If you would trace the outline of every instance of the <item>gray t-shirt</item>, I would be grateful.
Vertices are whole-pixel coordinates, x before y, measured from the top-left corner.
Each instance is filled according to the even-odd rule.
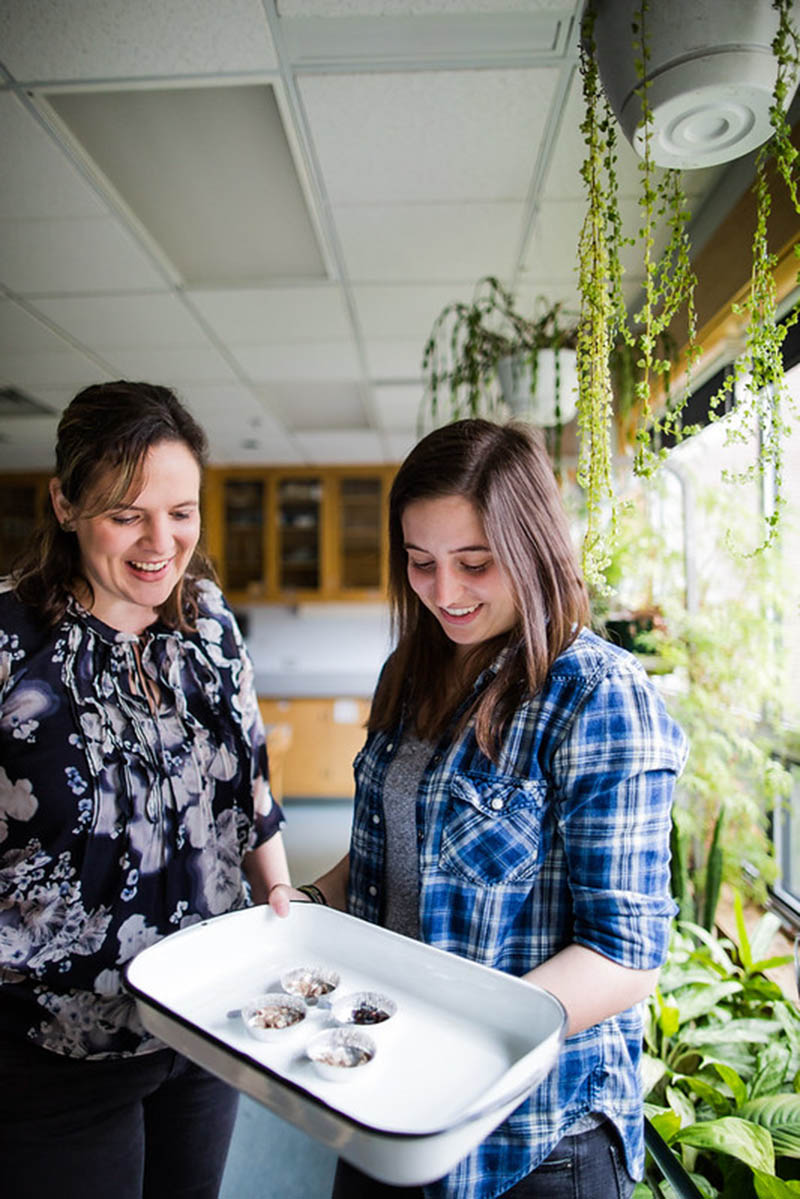
[[[383,795],[383,805],[386,835],[385,840],[384,890],[386,905],[383,921],[385,928],[418,939],[420,935],[419,918],[419,880],[417,846],[416,803],[419,784],[434,747],[431,743],[420,740],[412,734],[407,734],[400,743],[385,776]]]

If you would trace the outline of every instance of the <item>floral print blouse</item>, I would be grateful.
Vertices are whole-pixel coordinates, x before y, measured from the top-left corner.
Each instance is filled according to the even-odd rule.
[[[120,977],[127,962],[139,951],[170,932],[249,903],[241,868],[244,855],[278,831],[283,815],[269,793],[265,739],[254,688],[252,666],[236,623],[217,586],[204,580],[196,632],[182,633],[157,622],[139,636],[115,631],[72,602],[59,626],[46,628],[5,583],[0,591],[0,1034],[25,1037],[47,1049],[76,1058],[122,1057],[162,1047],[142,1027]]]

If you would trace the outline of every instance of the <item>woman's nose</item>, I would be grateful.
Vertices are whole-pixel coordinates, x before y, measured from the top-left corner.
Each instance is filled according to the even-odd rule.
[[[144,544],[153,552],[157,553],[161,552],[165,554],[171,550],[172,544],[172,539],[169,527],[169,521],[167,517],[154,515],[149,517],[144,526],[143,535]]]
[[[453,572],[444,567],[437,569],[434,581],[434,602],[440,607],[446,608],[453,605],[459,597],[461,586]]]

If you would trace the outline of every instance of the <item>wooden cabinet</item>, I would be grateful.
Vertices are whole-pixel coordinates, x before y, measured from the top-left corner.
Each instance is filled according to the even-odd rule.
[[[14,561],[29,542],[35,527],[48,501],[48,487],[49,475],[41,473],[15,474],[3,475],[0,479],[0,576],[7,575]]]
[[[381,467],[297,468],[256,470],[241,468],[210,471],[204,498],[204,515],[207,548],[219,571],[225,593],[233,603],[259,602],[360,601],[381,599],[385,594],[387,578],[387,508],[393,469]]]
[[[283,798],[352,799],[354,793],[352,763],[366,739],[365,725],[371,701],[364,699],[304,698],[281,699],[261,698],[258,703],[267,729],[280,725],[289,726],[291,737],[282,759],[281,786]]]

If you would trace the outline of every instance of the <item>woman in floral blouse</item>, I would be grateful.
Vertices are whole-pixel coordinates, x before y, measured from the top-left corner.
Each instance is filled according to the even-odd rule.
[[[240,633],[199,549],[199,494],[206,436],[171,391],[163,387],[121,381],[87,388],[67,407],[59,424],[51,503],[29,551],[0,589],[0,1155],[3,1192],[11,1196],[132,1199],[187,1196],[209,1199],[217,1195],[236,1108],[236,1093],[145,1033],[120,975],[136,952],[177,929],[254,902],[271,902],[280,916],[289,909],[284,890],[269,891],[289,879],[280,830],[283,815],[269,793],[264,733],[257,706],[251,664]]]
[[[354,763],[356,792],[350,852],[333,870],[294,896],[345,908],[352,914],[540,985],[560,998],[567,1012],[567,1040],[554,1070],[500,1127],[444,1177],[421,1188],[395,1188],[367,1178],[345,1162],[339,1164],[333,1199],[496,1199],[628,1199],[643,1166],[643,1104],[638,1070],[643,1032],[638,1004],[651,990],[666,952],[673,907],[669,886],[670,807],[674,783],[685,758],[685,740],[635,658],[590,632],[587,593],[573,554],[567,522],[547,454],[530,427],[467,419],[436,430],[416,445],[398,471],[389,499],[390,593],[397,643],[382,672],[370,712],[367,742]]]

